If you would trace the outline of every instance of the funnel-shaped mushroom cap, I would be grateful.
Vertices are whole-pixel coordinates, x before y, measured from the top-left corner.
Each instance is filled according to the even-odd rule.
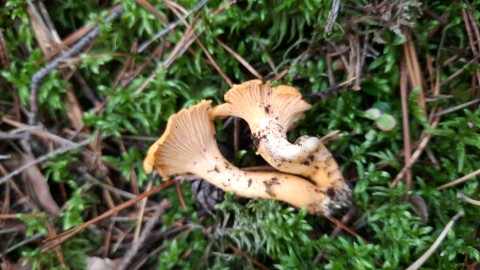
[[[243,118],[249,124],[254,142],[257,147],[257,154],[261,155],[270,165],[281,171],[301,175],[315,182],[318,187],[325,188],[330,188],[329,194],[332,194],[332,199],[348,204],[351,199],[351,189],[344,179],[336,162],[328,150],[317,137],[302,136],[293,144],[287,140],[287,131],[292,128],[296,121],[304,117],[304,112],[312,107],[304,101],[300,93],[293,87],[282,85],[272,88],[268,83],[264,84],[258,80],[253,80],[235,86],[224,95],[227,103],[216,106],[210,112],[210,118],[225,117],[231,115]]]
[[[191,172],[188,166],[189,164],[185,164],[185,160],[188,159],[195,163],[204,159],[207,153],[214,156],[221,156],[215,140],[215,132],[213,124],[208,118],[208,110],[212,101],[202,100],[200,103],[188,109],[183,109],[169,118],[166,129],[163,134],[148,150],[147,155],[144,161],[144,168],[147,173],[151,172],[153,167],[157,168],[159,173],[166,181],[170,175]]]
[[[286,202],[298,207],[306,207],[309,212],[314,214],[329,213],[332,209],[341,207],[331,197],[327,190],[319,188],[303,178],[285,173],[271,172],[252,172],[242,171],[225,160],[221,154],[216,143],[213,122],[209,119],[208,110],[211,101],[203,101],[189,109],[184,109],[170,117],[164,134],[150,148],[144,162],[145,171],[149,172],[155,167],[164,180],[168,180],[170,176],[183,173],[193,173],[225,191],[231,191],[240,196],[251,198],[262,198],[273,199]]]
[[[282,85],[272,88],[270,87],[269,83],[264,84],[259,80],[252,80],[238,85],[234,85],[232,89],[227,92],[224,97],[227,103],[214,107],[209,114],[213,117],[219,117],[221,118],[232,115],[242,118],[247,121],[252,131],[264,122],[266,118],[270,118],[275,119],[278,124],[286,131],[291,129],[298,120],[304,118],[304,112],[310,109],[311,105],[304,101],[300,92],[293,87]]]

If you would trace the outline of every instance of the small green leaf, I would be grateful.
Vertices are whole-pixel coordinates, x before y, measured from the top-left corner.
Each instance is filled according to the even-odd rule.
[[[396,125],[397,122],[396,121],[394,117],[389,114],[382,114],[375,122],[378,127],[379,128],[384,131],[389,131],[393,129]]]
[[[375,108],[369,108],[365,113],[365,117],[369,119],[374,120],[378,119],[382,114],[382,113],[379,109]]]

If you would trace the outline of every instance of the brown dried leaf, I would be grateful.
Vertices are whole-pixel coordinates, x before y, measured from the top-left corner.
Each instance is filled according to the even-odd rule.
[[[38,45],[44,54],[47,54],[54,50],[55,44],[51,36],[48,28],[38,12],[33,5],[28,5],[27,9],[32,27],[34,31],[35,37],[37,41]]]
[[[59,207],[53,198],[48,184],[42,173],[36,165],[32,166],[25,170],[23,174],[27,183],[31,186],[33,193],[32,191],[31,197],[34,197],[39,204],[43,208],[48,212],[52,214],[57,215],[60,211]],[[22,165],[32,162],[35,158],[30,154],[23,154],[21,159]]]
[[[409,196],[408,201],[410,202],[417,212],[419,216],[424,224],[428,223],[429,217],[429,213],[427,205],[425,201],[421,196],[417,195],[411,195],[413,196]]]

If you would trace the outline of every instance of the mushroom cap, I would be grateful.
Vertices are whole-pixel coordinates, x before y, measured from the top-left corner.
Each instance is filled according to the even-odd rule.
[[[215,130],[213,124],[208,117],[208,109],[212,101],[203,100],[189,109],[183,109],[169,118],[166,129],[161,137],[153,144],[149,148],[143,165],[146,172],[150,173],[155,167],[164,180],[167,180],[171,175],[192,172],[192,164],[202,161],[211,155],[216,156],[221,156],[218,149],[215,138]]]
[[[225,94],[224,98],[227,103],[219,105],[210,110],[210,117],[214,118],[218,117],[223,118],[231,115],[243,118],[249,125],[252,130],[256,130],[259,125],[262,125],[262,121],[267,118],[274,119],[282,126],[285,131],[290,130],[298,120],[304,118],[304,112],[310,109],[311,105],[302,99],[301,93],[296,89],[290,86],[282,85],[271,87],[269,82],[264,83],[260,80],[251,80],[239,85],[235,85]]]
[[[158,144],[159,144],[165,139],[162,137],[159,139],[148,148],[147,154],[143,162],[143,167],[146,173],[149,174],[153,171],[155,156],[155,152],[156,152],[158,148]]]

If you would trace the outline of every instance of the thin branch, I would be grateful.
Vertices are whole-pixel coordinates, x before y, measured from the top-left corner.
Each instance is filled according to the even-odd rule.
[[[159,186],[154,188],[149,191],[139,194],[136,198],[125,202],[121,204],[90,220],[79,226],[59,234],[54,237],[49,238],[44,240],[43,243],[48,243],[53,241],[54,243],[42,249],[42,252],[47,252],[66,241],[81,231],[85,229],[89,226],[106,218],[137,203],[143,199],[148,197],[156,193],[173,185],[175,181],[168,181]]]
[[[406,172],[414,165],[426,147],[428,145],[429,141],[433,136],[432,134],[427,134],[421,138],[417,148],[411,156],[408,163],[404,165],[402,169],[397,175],[390,185],[391,188],[395,187],[400,180],[404,177]],[[431,124],[431,128],[434,129],[438,124],[440,119],[437,116]]]
[[[3,256],[18,248],[22,246],[26,245],[39,239],[43,237],[43,235],[42,233],[38,233],[34,235],[33,236],[18,243],[13,246],[12,246],[7,249],[2,253],[0,253],[0,257],[5,257]]]
[[[72,146],[77,144],[72,141],[64,138],[49,132],[42,127],[38,126],[34,126],[26,125],[22,123],[6,117],[3,117],[1,120],[6,123],[17,128],[21,131],[25,131],[40,137],[44,139],[47,139],[59,144],[67,145]],[[12,131],[8,133],[15,133],[15,131]]]
[[[21,166],[20,167],[1,178],[0,179],[0,185],[7,181],[14,176],[18,175],[19,174],[30,167],[45,161],[51,158],[56,155],[62,154],[67,152],[87,145],[90,143],[90,139],[87,139],[79,143],[62,147],[52,152],[51,152]]]
[[[340,224],[347,224],[351,219],[352,218],[356,211],[355,207],[351,207],[348,211],[342,218],[340,222],[342,223]],[[312,263],[314,264],[312,265],[318,265],[322,259],[324,254],[326,250],[326,247],[323,247],[318,253],[314,259]],[[342,230],[342,228],[338,225],[336,225],[335,228],[330,235],[330,239],[331,237],[332,239],[338,235]]]
[[[68,50],[63,53],[58,57],[44,67],[38,71],[32,76],[32,80],[30,86],[30,108],[28,124],[32,125],[36,125],[38,121],[38,91],[42,81],[48,74],[58,67],[60,63],[66,59],[71,57],[77,54],[87,46],[100,32],[100,27],[96,26],[91,30],[80,40],[76,43]],[[118,5],[110,15],[106,17],[105,21],[108,22],[119,17],[123,12],[124,8],[123,5]]]
[[[233,245],[230,245],[230,246],[234,252],[243,257],[249,261],[257,267],[262,270],[267,270],[271,269],[262,264],[244,252],[238,248]]]
[[[401,67],[400,90],[402,111],[402,120],[404,143],[404,149],[405,153],[404,156],[405,164],[408,164],[411,154],[411,144],[409,124],[408,111],[407,77],[407,73],[406,60],[404,56],[401,61]],[[406,180],[407,190],[411,190],[412,182],[412,173],[410,169],[407,169],[406,174]]]
[[[337,219],[332,216],[328,215],[324,215],[327,219],[343,230],[351,235],[356,238],[361,238],[364,242],[368,244],[370,242],[361,236],[359,235],[347,226]]]
[[[462,193],[458,192],[457,194],[457,198],[458,198],[464,201],[477,206],[480,206],[480,201],[476,200],[473,199],[467,196]]]
[[[466,214],[462,211],[460,211],[450,220],[446,226],[437,239],[429,249],[416,261],[409,267],[408,266],[407,270],[415,270],[421,267],[424,262],[429,258],[438,247],[447,235],[456,221],[461,217],[462,217]]]
[[[339,84],[329,87],[321,91],[316,93],[304,94],[303,97],[304,99],[308,98],[319,99],[325,98],[327,97],[334,92],[336,92],[345,88],[349,85],[357,78],[355,77],[353,77],[348,80]]]
[[[468,102],[458,105],[440,112],[437,113],[433,116],[435,117],[443,115],[457,111],[475,104],[479,102],[480,102],[480,98],[479,98],[472,100]]]
[[[207,3],[207,0],[203,0],[200,2],[191,10],[172,23],[168,24],[166,27],[156,34],[150,39],[147,41],[142,43],[138,48],[137,52],[140,53],[144,51],[151,43],[168,33],[189,16],[193,13],[195,13]]]
[[[123,270],[127,268],[132,260],[138,252],[139,250],[151,234],[152,231],[160,216],[164,214],[171,206],[167,199],[163,199],[158,205],[155,211],[153,216],[147,221],[144,228],[138,241],[133,243],[133,245],[127,252],[124,256],[122,261],[119,266],[119,270]]]
[[[480,174],[480,169],[479,169],[475,171],[458,179],[448,183],[441,186],[437,187],[437,190],[441,190],[457,185],[462,183]]]
[[[467,9],[463,8],[461,10],[463,19],[464,21],[465,27],[469,41],[469,43],[472,53],[474,56],[474,64],[478,64],[478,61],[476,60],[479,53],[476,46],[475,45],[474,33],[472,33],[472,27],[470,24],[470,19],[468,15]],[[475,72],[477,78],[477,82],[480,86],[480,70],[477,69]],[[476,25],[476,21],[472,21],[471,23]]]
[[[147,204],[147,198],[145,198],[139,203],[140,205],[137,218],[137,223],[134,234],[133,242],[137,242],[140,236],[141,229],[144,216],[145,212],[146,202]],[[149,182],[147,183],[146,191],[152,190],[151,189],[153,185],[153,176]],[[138,187],[136,192],[138,193]],[[176,184],[178,183],[176,180]]]
[[[328,36],[330,34],[333,26],[335,22],[338,15],[338,12],[340,8],[341,2],[341,0],[334,0],[332,4],[332,8],[329,13],[328,15],[328,19],[327,24],[325,27],[325,32]]]
[[[216,41],[226,50],[243,65],[250,73],[258,79],[262,79],[264,77],[257,72],[247,61],[232,49],[224,43],[219,39],[217,37]]]

